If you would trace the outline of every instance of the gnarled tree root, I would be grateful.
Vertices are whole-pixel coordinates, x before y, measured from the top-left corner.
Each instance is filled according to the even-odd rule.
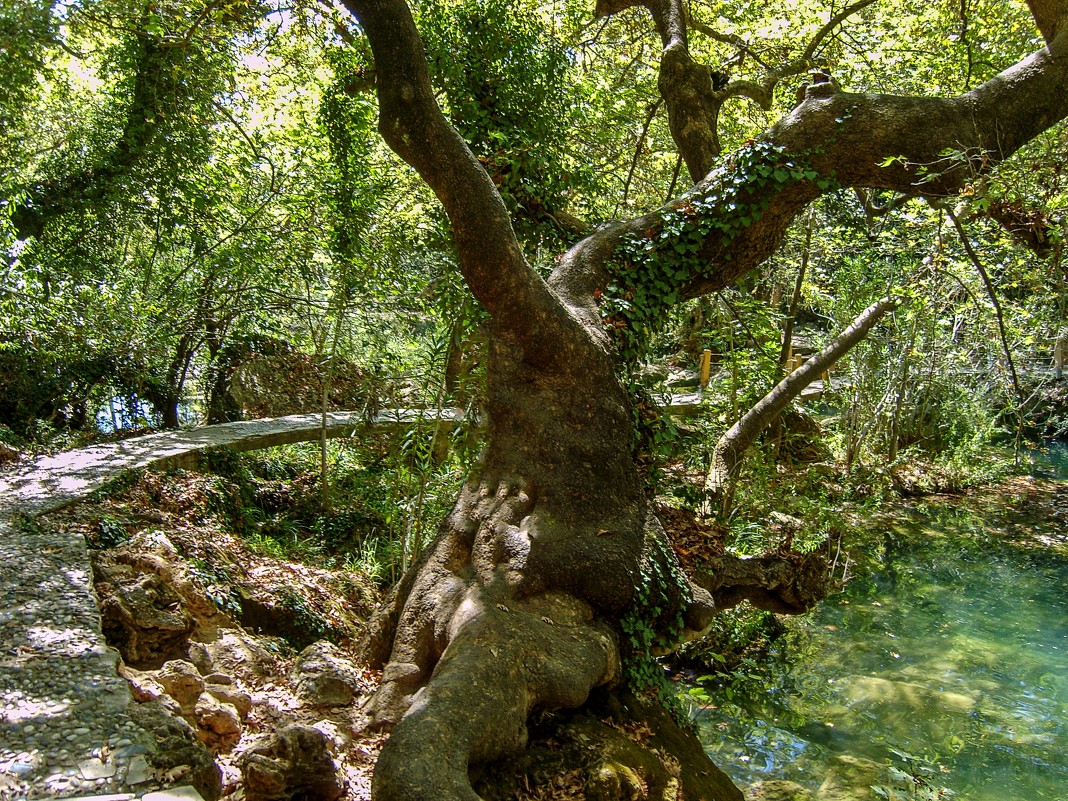
[[[644,509],[637,532],[609,527],[587,531],[558,527],[559,514],[534,510],[533,494],[517,481],[485,481],[466,484],[452,515],[371,626],[364,651],[372,665],[384,664],[381,686],[367,708],[375,725],[395,728],[378,759],[371,793],[375,801],[475,801],[468,774],[471,765],[518,754],[527,747],[527,719],[536,709],[576,709],[585,703],[591,689],[619,678],[619,647],[612,625],[639,581],[655,604],[649,626],[679,625],[698,631],[708,625],[714,610],[712,596],[687,581],[655,515]],[[616,558],[588,559],[602,549]],[[600,573],[591,573],[593,563],[604,567]]]
[[[448,645],[437,664],[429,683],[417,691],[382,751],[374,774],[373,799],[380,801],[479,801],[468,779],[468,765],[519,753],[527,746],[527,718],[534,708],[579,707],[591,689],[618,676],[617,643],[607,627],[595,622],[590,607],[568,595],[551,593],[521,602],[498,601],[493,592],[476,584],[468,588],[453,617]]]
[[[593,801],[740,801],[742,794],[708,758],[695,735],[679,728],[658,702],[619,689],[595,691],[593,698],[581,711],[559,711],[532,724],[529,748],[518,758],[486,764],[476,771],[474,786],[484,801],[521,801],[543,797],[563,797]]]

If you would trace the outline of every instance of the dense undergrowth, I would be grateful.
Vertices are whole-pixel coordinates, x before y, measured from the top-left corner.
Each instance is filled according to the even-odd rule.
[[[392,585],[429,540],[452,503],[467,464],[468,452],[435,446],[434,432],[416,429],[385,434],[371,434],[328,443],[325,465],[318,444],[285,446],[240,455],[221,448],[204,453],[198,473],[178,471],[165,476],[131,474],[97,493],[97,499],[121,497],[139,484],[144,507],[178,509],[191,527],[210,527],[256,557],[303,564],[356,576],[382,590]],[[966,491],[1009,475],[1014,468],[1005,451],[979,446],[971,438],[941,455],[906,449],[893,464],[857,462],[849,466],[834,458],[835,436],[810,425],[801,432],[779,431],[780,441],[755,451],[748,460],[728,513],[711,519],[730,549],[745,556],[791,547],[805,552],[824,547],[836,582],[843,583],[851,577],[850,532],[902,496]],[[699,507],[712,432],[718,426],[714,412],[680,421],[659,415],[653,422],[654,435],[644,443],[650,488],[661,504],[692,509]],[[674,664],[701,674],[730,675],[739,681],[754,670],[784,627],[775,615],[742,607],[723,616],[708,636],[684,647]],[[210,553],[191,553],[191,564],[219,607],[240,616],[242,593],[222,547]],[[122,515],[104,511],[87,535],[94,547],[115,547],[138,528]],[[283,595],[281,601],[298,619],[296,626],[335,640],[351,638],[354,632],[340,633],[299,598]],[[826,458],[815,463],[805,456],[814,453]]]

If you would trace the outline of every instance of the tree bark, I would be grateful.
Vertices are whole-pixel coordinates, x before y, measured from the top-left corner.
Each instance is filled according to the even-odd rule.
[[[526,719],[533,709],[580,706],[594,687],[620,679],[620,650],[613,624],[630,606],[646,561],[669,561],[645,575],[682,576],[670,549],[649,544],[666,536],[649,510],[629,449],[629,402],[607,354],[590,348],[587,358],[567,371],[538,369],[499,328],[490,335],[487,451],[434,542],[402,582],[393,599],[375,622],[365,650],[372,662],[384,665],[382,686],[369,707],[378,724],[396,726],[375,770],[375,799],[476,799],[467,782],[468,765],[520,752],[526,744]],[[698,588],[671,584],[656,588],[666,600],[663,615],[682,614],[689,628],[700,630],[708,624],[713,609],[709,595]]]
[[[1055,340],[1053,364],[1055,379],[1059,381],[1063,378],[1064,369],[1065,365],[1068,360],[1068,330],[1062,329]]]

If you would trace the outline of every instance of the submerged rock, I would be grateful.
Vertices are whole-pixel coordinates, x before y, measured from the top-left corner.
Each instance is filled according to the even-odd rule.
[[[936,708],[959,713],[968,713],[975,707],[975,699],[958,692],[934,690],[912,682],[899,681],[873,676],[855,676],[848,681],[846,691],[851,707],[862,704],[888,704],[897,709],[922,710]]]
[[[748,788],[745,794],[746,801],[815,801],[815,796],[810,790],[794,782],[783,780],[767,780],[754,783]]]
[[[816,795],[817,801],[874,801],[876,796],[871,786],[880,783],[885,774],[885,768],[874,761],[859,757],[844,754],[836,757],[831,761],[823,782]]]

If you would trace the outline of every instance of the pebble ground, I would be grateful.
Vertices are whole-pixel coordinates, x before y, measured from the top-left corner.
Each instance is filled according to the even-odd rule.
[[[104,642],[84,539],[80,535],[43,534],[30,521],[0,520],[0,799],[56,798],[122,792],[147,792],[158,787],[146,758],[152,744],[147,733],[139,730],[126,713],[132,698],[127,683],[117,673],[117,655]]]

